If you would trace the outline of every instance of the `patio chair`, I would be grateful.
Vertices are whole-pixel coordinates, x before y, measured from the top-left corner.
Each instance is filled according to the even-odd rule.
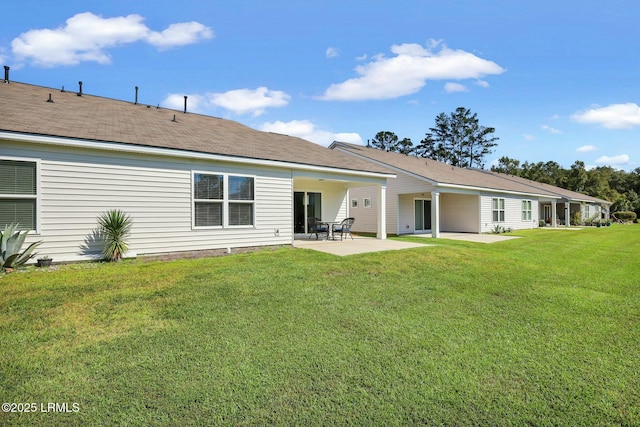
[[[321,223],[320,219],[316,217],[309,217],[307,220],[308,229],[309,233],[309,240],[314,233],[316,236],[316,240],[318,240],[321,234],[325,234],[328,237],[329,230],[326,224]]]
[[[333,226],[332,234],[335,240],[336,232],[340,234],[341,241],[345,235],[349,235],[353,241],[353,237],[351,233],[351,229],[355,221],[356,220],[352,217],[343,220],[338,224]]]

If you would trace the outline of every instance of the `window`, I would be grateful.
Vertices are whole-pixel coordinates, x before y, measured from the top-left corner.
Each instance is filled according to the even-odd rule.
[[[216,227],[239,226],[249,226],[254,225],[254,178],[250,177],[216,174],[193,173],[194,227]]]
[[[522,221],[531,221],[532,217],[532,202],[529,200],[523,200],[522,203]]]
[[[351,208],[357,208],[358,206],[358,199],[351,199]]]
[[[363,200],[363,204],[365,208],[370,208],[372,206],[371,203],[371,199],[369,198],[364,198]]]
[[[505,198],[492,198],[492,210],[493,222],[505,222]]]
[[[38,199],[37,176],[37,163],[34,161],[0,160],[0,227],[4,229],[5,225],[13,223],[19,223],[20,229],[27,230],[36,230],[37,226],[37,203]]]

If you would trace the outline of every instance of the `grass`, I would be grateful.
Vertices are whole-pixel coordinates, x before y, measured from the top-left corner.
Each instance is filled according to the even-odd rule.
[[[127,261],[117,264],[90,264],[14,273],[0,277],[0,401],[38,403],[38,413],[0,413],[0,425],[208,425],[247,424],[346,425],[640,425],[640,300],[639,275],[640,227],[633,225],[576,231],[538,230],[512,233],[525,237],[491,245],[442,240],[434,247],[339,257],[307,250],[289,248],[216,258],[162,262]],[[78,413],[40,413],[40,402],[78,403]]]

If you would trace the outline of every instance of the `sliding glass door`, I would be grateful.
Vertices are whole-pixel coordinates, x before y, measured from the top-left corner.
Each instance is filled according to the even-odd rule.
[[[431,230],[431,200],[417,199],[414,202],[415,228],[415,232],[419,232],[424,231]]]
[[[322,220],[322,200],[321,193],[313,192],[294,192],[294,233],[307,233],[307,218],[312,217],[316,217]]]

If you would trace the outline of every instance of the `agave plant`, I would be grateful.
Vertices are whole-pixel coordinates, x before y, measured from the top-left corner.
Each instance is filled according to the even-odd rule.
[[[128,236],[133,223],[129,215],[120,210],[110,210],[103,213],[98,217],[99,231],[104,241],[102,254],[105,259],[111,261],[119,261],[128,250],[128,242],[125,240]]]
[[[43,242],[40,241],[30,244],[25,250],[20,252],[28,233],[27,230],[19,230],[19,224],[9,224],[5,226],[4,231],[0,231],[0,266],[3,270],[12,269],[24,264],[37,254],[32,251]]]

